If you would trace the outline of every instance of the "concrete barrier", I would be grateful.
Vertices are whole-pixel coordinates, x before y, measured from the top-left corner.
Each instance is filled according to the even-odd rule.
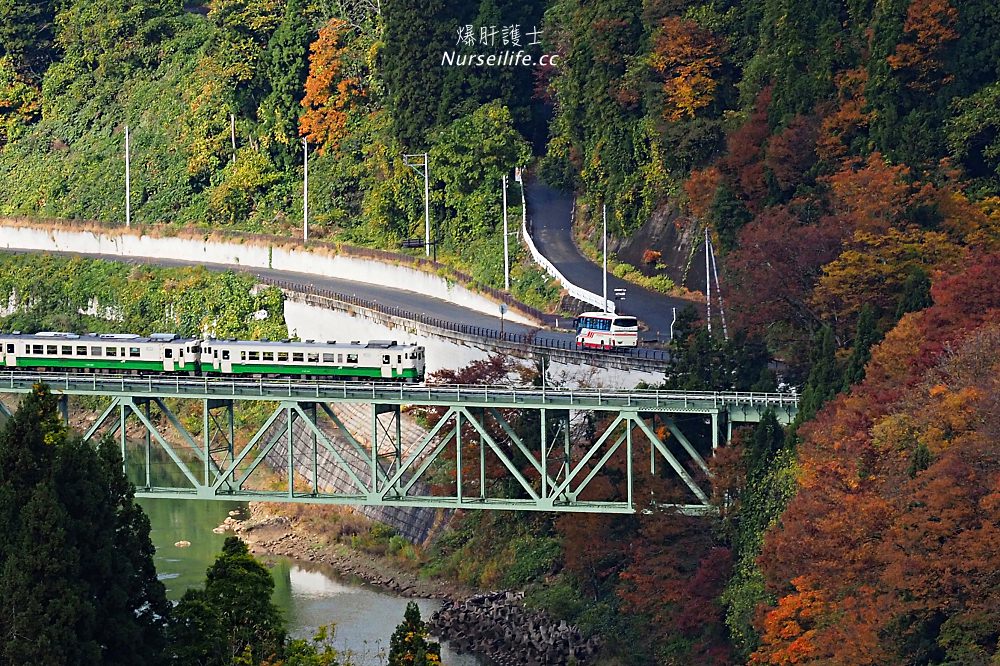
[[[349,250],[328,244],[311,244],[304,248],[291,241],[262,236],[217,237],[213,235],[196,236],[190,232],[174,236],[131,230],[64,223],[46,223],[0,218],[0,249],[62,252],[95,255],[111,258],[136,258],[184,261],[244,268],[262,268],[336,278],[418,293],[450,302],[474,311],[496,316],[499,301],[508,302],[508,320],[527,325],[543,324],[545,316],[492,289],[476,291],[440,266],[441,273],[424,270],[430,262],[413,261],[408,255],[397,255],[398,263],[391,263],[389,253],[353,248]]]

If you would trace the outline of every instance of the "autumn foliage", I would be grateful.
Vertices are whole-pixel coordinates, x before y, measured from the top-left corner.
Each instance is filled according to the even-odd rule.
[[[662,19],[650,61],[653,69],[664,77],[663,90],[666,100],[663,115],[667,120],[676,121],[686,117],[691,118],[701,109],[712,103],[717,86],[716,74],[722,63],[722,55],[725,49],[724,42],[705,29],[692,22],[675,16]]]
[[[934,285],[932,308],[906,316],[873,352],[865,382],[834,401],[802,430],[800,489],[782,517],[782,527],[769,535],[760,561],[778,600],[761,622],[763,641],[752,662],[759,664],[829,663],[834,664],[879,664],[909,662],[916,656],[936,662],[986,664],[995,657],[1000,621],[1000,468],[995,457],[995,443],[1000,424],[998,371],[1000,367],[1000,289],[995,281],[1000,255],[977,256],[967,269]]]
[[[305,94],[301,105],[306,109],[300,120],[300,134],[312,143],[317,145],[320,152],[330,148],[336,148],[346,134],[349,114],[357,98],[364,95],[359,78],[349,73],[351,64],[346,57],[345,38],[349,27],[346,21],[332,18],[329,23],[321,29],[315,42],[310,46],[309,73],[305,86]]]

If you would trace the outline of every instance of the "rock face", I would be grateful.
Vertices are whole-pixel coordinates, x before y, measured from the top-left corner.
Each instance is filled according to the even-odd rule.
[[[497,666],[567,666],[571,664],[586,664],[599,652],[601,645],[599,637],[584,639],[577,628],[563,621],[555,622],[543,612],[527,610],[523,604],[523,592],[496,592],[471,597],[462,603],[447,601],[431,618],[427,625],[433,634],[459,650],[485,655]]]

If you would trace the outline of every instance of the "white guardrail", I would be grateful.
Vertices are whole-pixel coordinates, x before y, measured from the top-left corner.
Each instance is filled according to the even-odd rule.
[[[532,256],[533,260],[560,283],[570,296],[581,301],[610,312],[615,312],[615,302],[609,299],[605,300],[602,296],[580,287],[571,282],[545,257],[539,251],[535,245],[528,231],[527,222],[527,211],[523,179],[522,175],[521,189],[522,205],[522,236]],[[575,217],[575,199],[571,214]]]

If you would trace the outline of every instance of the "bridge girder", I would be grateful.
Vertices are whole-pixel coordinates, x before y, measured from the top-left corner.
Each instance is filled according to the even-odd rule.
[[[735,404],[738,422],[757,420],[769,398],[749,395],[523,390],[494,387],[407,387],[257,380],[240,382],[193,379],[60,377],[64,384],[45,378],[53,391],[67,399],[72,395],[107,395],[112,401],[84,437],[115,437],[137,496],[389,506],[621,513],[668,507],[691,513],[711,512],[710,468],[705,458],[721,444],[720,425],[725,421],[728,433],[734,420],[729,408]],[[636,497],[638,462],[648,447],[650,475],[669,476],[676,482],[669,498]],[[237,410],[267,406],[261,426],[242,444],[235,430]],[[362,404],[371,409],[370,427],[360,433],[337,414],[336,403]],[[416,440],[404,441],[401,422],[403,409],[424,410],[429,429]],[[692,417],[711,424],[711,449],[698,450],[678,421]],[[583,415],[599,415],[600,430],[587,437],[574,436],[572,420]],[[200,403],[200,427],[188,417],[186,426],[173,405],[184,401]],[[0,394],[30,390],[29,378],[0,377]],[[510,417],[524,411],[536,411],[538,430],[524,432]],[[615,483],[594,484],[600,477],[618,479]],[[331,487],[330,476],[338,477],[340,486]],[[789,412],[795,404],[778,401]]]

